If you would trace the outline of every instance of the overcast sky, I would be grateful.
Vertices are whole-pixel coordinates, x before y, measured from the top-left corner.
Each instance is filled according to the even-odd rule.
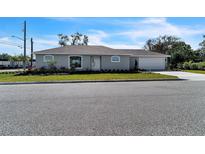
[[[187,43],[191,45],[193,49],[197,49],[199,47],[198,45],[202,40],[202,35],[205,34],[205,18],[138,18],[99,18],[101,17],[93,18],[72,18],[67,18],[0,18],[0,53],[5,52],[11,54],[19,54],[23,53],[23,49],[15,46],[16,45],[22,46],[23,42],[20,40],[10,37],[13,35],[23,37],[23,21],[26,20],[27,22],[27,38],[33,37],[34,41],[34,50],[36,51],[49,48],[58,47],[58,41],[57,34],[61,33],[69,35],[73,33],[78,32],[88,35],[90,45],[103,45],[115,48],[143,48],[144,45],[147,39],[156,37],[164,34],[177,36]],[[30,44],[29,39],[27,45],[29,49]],[[28,55],[30,52],[28,48]]]

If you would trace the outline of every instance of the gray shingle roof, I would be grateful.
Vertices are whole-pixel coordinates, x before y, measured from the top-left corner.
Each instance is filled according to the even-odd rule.
[[[108,47],[102,46],[64,46],[66,47],[61,47],[44,50],[40,51],[34,52],[36,55],[43,54],[54,54],[69,55],[67,54],[74,55],[126,55],[140,57],[169,57],[169,55],[160,54],[160,53],[148,51],[141,49],[113,49]]]
[[[120,52],[124,52],[128,53],[133,57],[170,57],[170,55],[163,54],[156,52],[146,50],[142,49],[117,49],[115,50],[120,50]]]

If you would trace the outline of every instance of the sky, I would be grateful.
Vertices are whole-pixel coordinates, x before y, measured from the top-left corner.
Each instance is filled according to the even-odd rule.
[[[135,49],[139,49],[144,47],[146,40],[157,37],[160,35],[171,35],[179,37],[183,41],[191,45],[193,49],[199,48],[198,44],[202,41],[202,37],[205,33],[205,18],[178,17],[168,18],[149,18],[131,17],[133,18],[108,17],[104,18],[100,17],[80,18],[64,17],[60,18],[54,17],[47,17],[31,18],[27,17],[23,18],[22,17],[4,18],[0,17],[0,53],[8,53],[14,55],[23,54],[23,49],[17,46],[23,46],[23,41],[10,36],[14,35],[23,38],[23,21],[26,20],[27,24],[27,54],[30,54],[30,38],[32,37],[34,41],[34,51],[38,51],[43,49],[47,49],[51,48],[58,47],[58,39],[57,34],[63,34],[70,35],[76,32],[79,32],[88,36],[89,38],[89,45],[103,45],[114,48]]]

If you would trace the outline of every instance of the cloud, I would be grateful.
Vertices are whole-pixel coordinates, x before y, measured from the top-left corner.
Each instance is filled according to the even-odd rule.
[[[117,49],[137,49],[141,48],[142,42],[134,44],[119,43],[105,42],[104,40],[107,38],[109,38],[115,35],[114,33],[107,33],[101,30],[89,30],[88,37],[89,35],[89,45],[102,45]]]
[[[125,44],[114,44],[104,43],[103,45],[116,49],[138,49],[143,48],[141,46],[136,44],[137,45]]]
[[[89,44],[94,45],[99,45],[103,43],[103,41],[102,40],[108,37],[109,37],[108,33],[105,32],[101,30],[89,30],[88,33],[89,40]]]
[[[53,40],[40,38],[35,40],[35,44],[47,45],[48,46],[57,46],[58,44],[58,40]]]
[[[59,46],[58,43],[58,39],[56,35],[43,35],[41,36],[36,36],[34,40],[34,51],[38,51],[51,48],[57,47]]]
[[[202,26],[197,26],[177,25],[172,23],[167,20],[167,18],[141,18],[141,20],[134,21],[132,20],[115,20],[114,22],[120,26],[124,26],[123,30],[119,29],[117,30],[119,31],[112,32],[108,32],[100,30],[94,30],[90,31],[89,35],[88,35],[90,39],[90,44],[98,44],[107,45],[111,47],[124,48],[142,48],[144,45],[147,39],[152,38],[158,37],[160,35],[171,35],[179,37],[184,41],[190,44],[196,49],[197,47],[196,41],[192,41],[195,36],[204,34],[205,32],[205,28]],[[127,40],[123,42],[115,43],[114,42],[118,39],[117,37]],[[109,38],[110,42],[104,41]]]
[[[62,22],[69,21],[74,19],[76,18],[70,17],[48,17],[47,19],[59,21],[64,21]]]
[[[0,41],[9,41],[9,37],[0,37]]]
[[[131,30],[120,32],[116,35],[120,35],[128,37],[132,39],[142,38],[144,37],[149,38],[156,37],[160,35],[173,35],[181,37],[181,38],[188,37],[205,33],[205,28],[202,27],[198,28],[200,27],[181,26],[176,25],[168,22],[166,18],[146,18],[138,22],[132,23],[132,26],[135,26]]]
[[[0,53],[7,53],[15,55],[16,54],[22,54],[22,48],[20,48],[20,46],[22,47],[21,43],[20,43],[16,40],[15,40],[10,37],[0,37]]]
[[[108,33],[104,31],[100,30],[90,29],[87,34],[88,34],[89,40],[89,45],[102,45],[107,46],[113,48],[129,49],[136,48],[134,49],[141,48],[141,47],[144,42],[142,42],[134,44],[118,43],[107,42],[104,40],[113,36],[111,33]],[[37,37],[34,41],[34,47],[35,51],[43,50],[44,49],[53,48],[59,46],[58,44],[58,40],[56,36],[54,35],[46,35],[48,36],[41,37]]]
[[[144,24],[161,24],[166,23],[166,18],[160,18],[162,17],[158,18],[146,18],[139,22],[139,23]]]
[[[103,45],[108,46],[114,48],[128,48],[126,49],[135,48],[143,48],[144,45],[147,39],[157,37],[160,35],[174,35],[179,37],[186,42],[191,44],[192,47],[197,48],[198,42],[196,41],[200,41],[199,35],[205,34],[205,27],[202,25],[191,26],[185,25],[181,25],[175,24],[171,22],[166,18],[127,18],[126,20],[123,18],[113,19],[113,20],[102,18],[104,19],[95,19],[89,18],[89,20],[97,20],[99,23],[93,22],[94,25],[98,25],[98,29],[85,29],[83,33],[89,36],[89,45]],[[58,47],[58,39],[55,34],[51,35],[42,34],[38,36],[34,36],[34,50],[37,51],[50,48]],[[86,18],[75,18],[67,17],[69,18],[63,17],[54,17],[48,19],[59,21],[73,21],[78,22],[80,26],[84,22],[88,22]],[[18,49],[18,48],[14,46],[4,45],[0,44],[1,51],[5,51],[11,53],[17,53],[22,52],[22,49]],[[22,44],[18,40],[7,37],[1,37],[0,41],[10,41],[15,43]],[[30,45],[28,40],[28,42],[28,48]],[[79,23],[79,20],[83,22],[81,23]],[[89,28],[93,26],[89,25]],[[194,39],[198,37],[198,40]]]
[[[122,31],[119,31],[111,35],[128,38],[129,42],[133,42],[135,43],[143,40],[145,44],[146,39],[158,37],[160,35],[170,35],[179,37],[184,41],[190,44],[194,49],[198,49],[198,43],[195,38],[200,36],[198,35],[203,35],[205,32],[205,27],[202,25],[191,26],[185,25],[179,25],[172,23],[167,20],[167,18],[142,18],[141,20],[135,21],[119,21],[119,25],[123,25],[126,26],[126,29]]]
[[[6,53],[10,54],[15,55],[23,54],[23,49],[21,49],[15,46],[4,44],[0,44],[0,50],[1,48],[0,53]]]

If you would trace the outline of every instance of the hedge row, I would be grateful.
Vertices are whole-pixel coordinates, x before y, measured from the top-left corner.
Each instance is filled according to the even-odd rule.
[[[182,69],[191,70],[205,70],[205,62],[194,63],[190,61],[188,62],[184,62],[183,64],[179,64],[178,67],[178,68]]]
[[[82,74],[97,73],[129,73],[133,72],[134,73],[139,72],[139,70],[134,70],[130,71],[126,70],[118,70],[120,69],[113,70],[107,69],[109,70],[93,71],[87,70],[81,71],[73,70],[66,68],[59,68],[61,69],[54,68],[50,69],[46,68],[42,68],[38,69],[35,69],[26,71],[19,74],[20,75],[33,75],[54,74]]]

